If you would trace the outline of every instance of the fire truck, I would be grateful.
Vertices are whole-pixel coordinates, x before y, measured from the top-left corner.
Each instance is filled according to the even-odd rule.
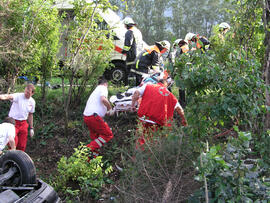
[[[111,54],[110,59],[111,67],[104,71],[104,75],[106,79],[111,80],[116,83],[119,83],[125,80],[126,74],[126,62],[125,64],[126,56],[121,52],[124,46],[125,34],[127,30],[123,22],[119,16],[112,10],[108,8],[104,11],[98,11],[100,15],[104,20],[100,26],[103,29],[109,26],[112,28],[113,38],[114,49]],[[73,6],[69,1],[61,0],[57,0],[55,6],[60,12],[65,12],[72,17],[73,11]],[[59,55],[62,59],[65,53],[67,55],[65,48],[65,43],[62,39],[63,46],[60,49]],[[137,51],[137,55],[145,48],[148,46],[144,41],[141,46],[137,46],[138,50]],[[90,2],[93,0],[87,0]]]

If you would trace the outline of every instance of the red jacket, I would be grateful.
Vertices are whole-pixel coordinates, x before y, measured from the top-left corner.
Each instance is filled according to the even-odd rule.
[[[172,122],[174,109],[177,102],[177,100],[175,96],[170,92],[167,89],[163,84],[159,83],[157,84],[151,84],[146,86],[138,112],[138,116],[141,117],[145,117],[145,119],[148,119],[155,122],[160,125],[164,126],[170,126],[170,124],[171,120]]]

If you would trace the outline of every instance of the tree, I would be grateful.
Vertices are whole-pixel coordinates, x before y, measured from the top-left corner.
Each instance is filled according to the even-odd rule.
[[[263,17],[265,30],[265,39],[264,43],[266,47],[264,61],[264,77],[266,86],[269,87],[270,81],[270,34],[269,30],[270,16],[270,0],[265,0],[264,15]],[[270,95],[267,87],[265,90],[266,102],[267,112],[265,122],[265,129],[269,129],[270,127],[270,115],[269,111],[270,103]]]
[[[208,1],[201,0],[195,1],[175,0],[164,1],[154,0],[148,1],[140,0],[136,1],[130,0],[111,0],[112,4],[116,4],[120,8],[119,12],[126,16],[131,16],[138,24],[138,26],[142,32],[144,40],[148,43],[151,44],[156,41],[165,39],[169,40],[179,38],[184,38],[187,32],[191,32],[198,33],[202,35],[210,36],[213,25],[228,20],[228,15],[225,11],[233,6],[230,3],[223,0],[216,1],[214,0],[206,0]]]
[[[65,133],[68,133],[69,112],[71,108],[71,103],[75,106],[81,102],[81,97],[85,90],[88,84],[91,88],[96,82],[97,78],[103,74],[105,68],[109,66],[109,57],[113,47],[111,39],[107,36],[113,36],[110,33],[110,28],[106,29],[100,29],[102,23],[104,23],[99,12],[106,12],[106,9],[111,7],[107,0],[100,0],[86,3],[88,2],[81,0],[76,0],[72,3],[73,7],[73,12],[71,13],[63,12],[62,15],[66,23],[63,22],[63,31],[61,39],[63,39],[65,46],[66,54],[63,59],[64,65],[61,70],[62,78],[62,90],[63,104],[65,115]],[[66,93],[64,82],[65,77],[69,82],[69,87]]]
[[[52,8],[52,1],[39,0],[35,1],[4,0],[0,2],[0,9],[1,27],[0,36],[1,42],[0,49],[1,47],[0,58],[1,70],[5,79],[6,79],[9,85],[9,91],[12,89],[18,76],[21,74],[39,74],[40,68],[44,69],[43,73],[49,73],[53,66],[57,50],[58,50],[57,46],[59,37],[57,35],[58,33],[59,23],[57,19],[57,10]]]

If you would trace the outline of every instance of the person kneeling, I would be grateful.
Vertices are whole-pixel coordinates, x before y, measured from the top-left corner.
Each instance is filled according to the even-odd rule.
[[[15,138],[15,121],[14,119],[10,117],[6,117],[3,123],[1,124],[0,125],[0,154],[2,154],[2,151],[5,149],[6,145],[9,145],[11,151],[16,149]]]

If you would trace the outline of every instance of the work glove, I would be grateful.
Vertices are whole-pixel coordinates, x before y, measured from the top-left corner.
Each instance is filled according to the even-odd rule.
[[[111,116],[114,115],[115,111],[114,109],[109,109],[111,110],[107,111],[107,115]]]
[[[34,135],[34,129],[30,129],[30,137],[33,137]]]

